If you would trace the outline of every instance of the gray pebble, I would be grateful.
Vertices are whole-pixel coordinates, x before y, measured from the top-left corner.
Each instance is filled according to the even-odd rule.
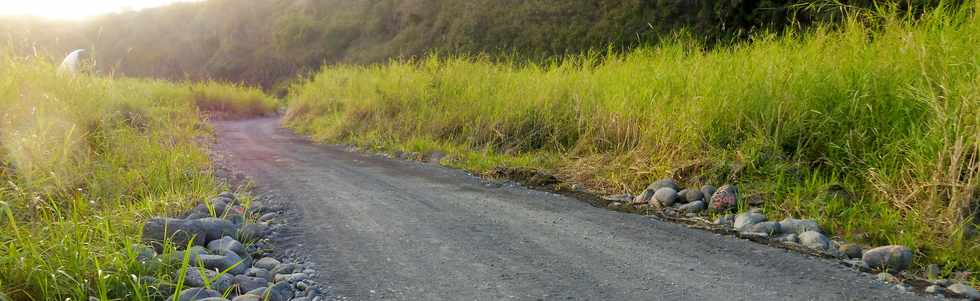
[[[857,245],[853,244],[843,244],[839,246],[839,251],[851,259],[861,258],[863,251],[861,247]]]
[[[784,232],[784,234],[777,236],[779,237],[773,238],[777,241],[778,241],[786,243],[799,243],[799,240],[797,235],[792,233],[785,234]]]
[[[290,274],[294,272],[298,267],[298,265],[293,263],[280,263],[274,268],[270,271],[274,274]]]
[[[231,251],[241,256],[247,255],[243,246],[240,242],[229,236],[225,236],[221,238],[212,241],[207,244],[207,249],[213,252],[217,253],[221,253],[224,251]]]
[[[766,216],[760,213],[752,212],[745,212],[747,213],[742,213],[735,216],[733,227],[738,231],[743,231],[747,229],[747,227],[767,220]]]
[[[807,231],[798,235],[799,240],[801,244],[809,248],[817,250],[827,252],[831,246],[830,240],[820,232],[812,231]]]
[[[206,268],[220,271],[224,271],[228,270],[228,273],[236,275],[245,273],[251,265],[248,259],[242,258],[235,253],[227,250],[220,255],[201,255],[200,258]]]
[[[188,286],[195,287],[205,287],[206,283],[204,278],[201,277],[203,272],[203,277],[207,277],[207,281],[210,285],[210,289],[223,292],[234,285],[234,278],[226,273],[219,276],[217,271],[195,268],[191,268],[186,271],[185,276],[185,282]]]
[[[769,222],[762,222],[754,224],[745,228],[745,232],[749,233],[764,234],[771,237],[779,235],[781,233],[780,224],[776,222],[767,221]]]
[[[980,293],[976,289],[971,286],[961,283],[957,283],[950,286],[946,288],[951,292],[961,295],[973,300],[980,300]]]
[[[805,220],[799,219],[787,218],[779,222],[781,227],[785,233],[793,233],[800,234],[804,232],[811,231],[822,232],[817,222],[812,220]]]
[[[253,266],[257,268],[259,268],[269,270],[275,269],[281,262],[278,260],[274,258],[270,257],[264,257],[255,262]]]
[[[205,241],[208,242],[219,239],[225,236],[235,236],[239,228],[230,221],[213,217],[209,217],[196,220],[194,221],[200,225],[204,232],[205,236]]]
[[[269,225],[265,223],[250,223],[242,226],[238,233],[238,238],[242,241],[253,241],[265,237],[269,230]]]
[[[710,201],[708,205],[709,209],[715,212],[724,212],[732,210],[736,207],[738,199],[737,190],[734,186],[729,185],[725,185],[720,188],[710,197]]]
[[[679,190],[679,186],[677,184],[673,179],[667,178],[666,179],[662,179],[654,182],[649,185],[648,185],[647,189],[650,189],[654,191],[660,190],[662,188],[670,188],[674,190],[675,192]]]
[[[654,199],[662,205],[667,207],[672,206],[675,202],[677,198],[677,191],[671,188],[667,187],[666,188],[662,188],[656,191],[654,195]]]
[[[703,201],[698,200],[698,201],[691,202],[683,205],[678,208],[678,211],[684,212],[690,214],[698,213],[704,211],[706,207],[706,203]]]
[[[198,223],[193,220],[188,220],[168,218],[152,218],[143,225],[142,240],[155,248],[157,252],[162,252],[164,241],[167,240],[178,249],[182,249],[189,244],[201,246],[205,244],[207,231],[203,228],[202,224]]]
[[[176,294],[169,297],[166,301],[197,301],[213,297],[219,297],[222,295],[220,293],[214,290],[201,288],[191,288],[183,290],[179,293],[180,297],[175,299]]]
[[[714,195],[714,194],[717,190],[718,189],[714,186],[710,185],[703,185],[700,189],[701,193],[707,202],[707,199]]]
[[[896,273],[904,270],[909,267],[913,259],[913,253],[909,248],[899,245],[892,245],[888,246],[884,246],[868,250],[863,254],[862,259],[869,268],[887,270]]]
[[[681,202],[688,203],[698,201],[704,201],[704,194],[698,189],[684,189],[677,193]]]
[[[243,293],[257,289],[268,285],[269,281],[264,278],[247,276],[243,275],[236,275],[234,278],[234,284],[238,286],[238,291]]]
[[[637,204],[644,204],[648,203],[653,199],[655,192],[655,190],[649,189],[645,189],[641,194],[635,197],[632,201],[632,203]]]
[[[274,275],[266,269],[253,267],[254,268],[249,268],[243,275],[250,277],[253,277],[265,279],[267,282],[271,282],[273,278]]]
[[[271,212],[269,213],[264,214],[257,220],[261,221],[266,222],[270,221],[275,218],[278,214],[274,212]]]
[[[277,283],[281,282],[296,283],[303,280],[306,280],[309,276],[304,273],[295,273],[291,274],[276,274],[273,282]]]
[[[234,301],[262,301],[262,298],[256,295],[246,294],[238,296],[231,300]]]

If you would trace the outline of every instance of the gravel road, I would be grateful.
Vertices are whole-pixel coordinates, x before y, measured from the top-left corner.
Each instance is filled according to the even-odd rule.
[[[423,163],[387,159],[382,157],[348,152],[345,147],[314,144],[279,127],[277,118],[216,123],[218,150],[231,167],[256,181],[258,192],[275,194],[288,204],[290,223],[278,246],[306,256],[318,265],[320,283],[327,287],[325,294],[336,300],[891,300],[920,300],[925,298],[900,292],[868,275],[847,269],[837,263],[641,216],[605,210],[568,197],[516,187],[497,187],[460,171]]]

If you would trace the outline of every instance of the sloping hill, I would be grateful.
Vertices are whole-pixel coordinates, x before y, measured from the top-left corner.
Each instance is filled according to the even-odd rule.
[[[56,23],[24,19],[0,21],[0,32],[7,33],[10,43],[27,53],[36,52],[56,57],[74,48],[94,49],[98,70],[129,75],[182,79],[216,78],[262,85],[269,88],[294,75],[317,69],[323,63],[363,63],[382,62],[394,57],[416,56],[435,51],[455,53],[486,52],[536,58],[612,47],[619,49],[652,43],[684,27],[689,35],[708,42],[737,40],[754,31],[807,22],[815,17],[828,18],[834,10],[799,10],[791,0],[735,1],[637,0],[577,0],[559,1],[489,0],[458,1],[440,0],[378,0],[356,1],[332,0],[252,0],[248,1],[212,0],[111,15],[80,23]],[[910,5],[921,6],[934,1],[913,1]],[[853,5],[867,5],[860,1],[851,1]]]

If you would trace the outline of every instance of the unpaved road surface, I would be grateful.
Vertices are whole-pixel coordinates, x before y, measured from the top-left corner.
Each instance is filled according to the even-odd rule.
[[[837,263],[637,215],[608,211],[568,197],[516,187],[496,187],[463,172],[417,162],[390,160],[383,157],[352,153],[339,146],[317,145],[279,128],[276,118],[217,123],[218,148],[235,169],[256,181],[260,193],[273,193],[289,204],[290,224],[278,246],[306,256],[315,263],[329,299],[338,300],[918,300],[924,297],[900,292],[876,281],[872,276],[847,269]]]

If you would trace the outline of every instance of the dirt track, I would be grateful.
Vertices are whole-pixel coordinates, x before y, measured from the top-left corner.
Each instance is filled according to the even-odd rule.
[[[280,246],[306,256],[319,265],[320,281],[329,288],[325,293],[337,300],[916,300],[925,298],[899,292],[865,274],[852,271],[836,263],[640,216],[604,210],[567,197],[515,187],[495,187],[462,172],[432,165],[352,153],[339,146],[315,145],[278,127],[276,118],[217,123],[218,149],[236,169],[256,181],[260,192],[274,193],[288,202],[293,220]]]

